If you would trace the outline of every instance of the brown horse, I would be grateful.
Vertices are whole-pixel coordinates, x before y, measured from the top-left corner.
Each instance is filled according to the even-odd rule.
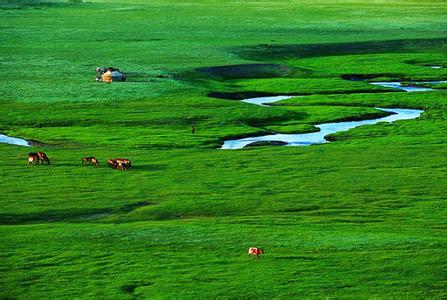
[[[99,167],[99,161],[94,157],[85,157],[83,158],[82,159],[82,164],[85,165],[89,165],[89,164],[93,165],[97,167]]]
[[[123,170],[121,171],[126,171],[128,168],[127,164],[121,161],[117,161],[117,164],[116,169]]]
[[[37,151],[38,158],[40,163],[40,160],[43,165],[46,161],[49,166],[50,162],[50,161],[47,155],[43,152],[39,151],[38,153]]]
[[[131,167],[131,163],[130,160],[123,158],[114,158],[116,159],[111,159],[107,161],[107,164],[112,168],[122,170],[124,171]]]
[[[37,153],[29,153],[28,158],[28,165],[33,164],[39,164],[39,157]]]
[[[116,168],[118,164],[117,164],[116,160],[112,159],[108,159],[110,160],[107,160],[107,163],[110,167],[115,169]]]
[[[131,167],[131,161],[129,159],[123,158],[115,158],[115,161],[118,163],[124,164],[128,167]]]
[[[248,250],[248,254],[253,256],[257,258],[259,258],[261,254],[265,253],[264,252],[264,250],[260,248],[254,247],[250,247]]]

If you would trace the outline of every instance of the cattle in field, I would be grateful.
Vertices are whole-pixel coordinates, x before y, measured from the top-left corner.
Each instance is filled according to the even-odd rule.
[[[261,254],[264,254],[264,250],[260,248],[252,247],[251,246],[248,250],[248,254],[253,256],[257,258],[259,258]]]
[[[47,155],[43,152],[40,151],[38,152],[37,153],[39,159],[39,163],[40,161],[43,165],[45,161],[46,162],[48,163],[46,164],[50,164],[50,161]]]
[[[38,164],[39,162],[39,157],[37,153],[29,153],[28,156],[28,165],[33,164]]]
[[[97,167],[99,167],[99,161],[94,157],[86,157],[82,158],[82,165],[89,165],[89,164],[93,165]]]

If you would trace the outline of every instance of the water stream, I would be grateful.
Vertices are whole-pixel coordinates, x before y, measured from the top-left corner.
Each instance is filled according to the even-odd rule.
[[[251,144],[261,142],[280,142],[285,143],[285,146],[306,146],[314,144],[322,144],[328,142],[325,138],[327,135],[349,130],[359,126],[376,124],[380,122],[394,122],[400,120],[405,120],[418,118],[423,111],[415,109],[385,108],[377,108],[376,109],[391,113],[389,116],[373,119],[357,121],[339,122],[325,123],[314,125],[321,131],[301,134],[277,134],[275,133],[261,136],[244,138],[225,141],[220,149],[241,149]],[[266,104],[288,99],[295,96],[275,96],[271,97],[259,97],[246,99],[241,101],[248,103],[263,106],[267,106]],[[408,92],[421,91],[422,88],[415,87],[401,86],[399,82],[383,82],[374,84],[399,88]],[[423,88],[424,91],[432,89]]]
[[[27,141],[26,140],[14,137],[12,137],[2,134],[0,134],[0,143],[4,143],[9,144],[23,146],[29,147],[30,145],[31,144]]]
[[[401,84],[401,82],[370,82],[370,84],[386,87],[394,88],[408,92],[415,92],[430,91],[434,90],[431,88],[414,86],[404,85]],[[416,84],[433,84],[446,83],[447,81],[429,81],[425,82],[413,82]]]
[[[393,114],[385,117],[368,120],[346,122],[326,123],[315,125],[321,131],[302,134],[272,134],[261,136],[225,141],[221,149],[240,149],[250,144],[257,142],[269,142],[273,141],[287,143],[286,146],[304,146],[314,144],[326,143],[327,141],[324,137],[329,134],[348,130],[359,126],[379,123],[380,122],[393,122],[399,120],[413,119],[419,117],[423,110],[393,108],[389,109],[383,108],[376,108]],[[261,106],[268,106],[268,104],[294,97],[289,95],[281,95],[277,96],[250,98],[240,101]],[[371,84],[387,87],[395,88],[409,92],[425,91],[429,91],[434,89],[414,86],[404,86],[399,82],[372,82]],[[0,134],[0,143],[3,143],[30,147],[30,142],[23,139]],[[447,82],[447,81],[432,81],[430,82],[417,82],[420,83],[427,83],[434,84]]]
[[[380,122],[394,122],[400,120],[405,120],[418,118],[423,111],[414,109],[384,108],[376,108],[380,110],[392,113],[391,115],[384,117],[373,119],[356,121],[325,123],[314,125],[321,131],[301,134],[271,134],[262,136],[245,138],[225,141],[221,149],[240,149],[250,144],[258,142],[282,142],[287,143],[286,146],[306,146],[314,144],[322,144],[328,142],[325,138],[325,136],[339,132],[346,131],[359,126],[376,124]]]

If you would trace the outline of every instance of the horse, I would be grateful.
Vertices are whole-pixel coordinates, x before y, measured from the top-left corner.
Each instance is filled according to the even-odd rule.
[[[264,253],[264,250],[260,248],[252,247],[251,246],[248,250],[248,254],[253,256],[257,258],[259,258],[260,255]]]
[[[97,167],[99,167],[99,161],[94,157],[85,157],[83,158],[82,159],[82,165],[87,165],[91,164]]]
[[[38,152],[37,153],[39,161],[43,162],[41,163],[44,164],[45,160],[49,166],[50,162],[50,161],[47,155],[43,152],[40,151]]]
[[[109,159],[107,162],[108,165],[112,168],[122,170],[124,171],[131,167],[131,163],[129,159],[121,158],[116,158],[114,159]]]
[[[110,167],[115,169],[116,168],[118,164],[117,164],[116,160],[112,159],[108,159],[110,160],[107,160],[107,163]]]
[[[128,169],[128,165],[123,161],[122,160],[118,160],[116,161],[117,163],[116,169],[119,169],[125,171]]]
[[[39,157],[37,153],[29,153],[28,156],[28,165],[33,164],[39,164]]]
[[[129,159],[123,158],[115,158],[114,160],[116,161],[117,165],[117,167],[116,168],[124,171],[131,167],[131,163]]]
[[[115,158],[115,160],[117,163],[121,163],[126,165],[127,167],[131,167],[131,161],[129,159],[123,158]]]

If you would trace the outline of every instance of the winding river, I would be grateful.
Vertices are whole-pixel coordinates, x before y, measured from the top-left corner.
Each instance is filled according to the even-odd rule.
[[[318,132],[299,134],[271,134],[262,136],[245,138],[225,141],[220,149],[240,149],[250,144],[257,142],[279,142],[286,143],[286,146],[304,146],[314,144],[320,144],[328,142],[324,137],[330,134],[348,130],[360,126],[374,124],[381,122],[393,122],[399,120],[403,120],[414,119],[420,116],[423,110],[392,108],[376,108],[383,111],[390,112],[389,116],[374,119],[348,122],[325,123],[314,125],[321,130]],[[240,101],[261,106],[268,106],[268,104],[294,97],[289,95],[281,95],[277,96],[250,98]],[[434,89],[429,88],[403,85],[399,82],[374,82],[370,84],[394,88],[409,92],[429,91]],[[30,147],[30,142],[26,140],[1,134],[0,135],[0,143],[10,144],[14,145]],[[447,81],[432,81],[430,82],[417,82],[420,83],[427,83],[434,84],[447,82]]]
[[[415,92],[430,91],[434,89],[430,88],[414,86],[402,85],[401,82],[370,82],[370,84],[386,87],[394,88],[408,92]],[[447,81],[429,81],[425,82],[414,82],[417,84],[432,84],[447,83]]]
[[[279,101],[288,99],[297,96],[292,96],[288,95],[290,96],[278,96],[262,97],[250,98],[242,100],[240,101],[243,102],[253,104],[266,107],[270,106],[266,104],[277,102]]]
[[[314,144],[322,144],[328,142],[325,138],[325,136],[339,132],[346,131],[353,128],[364,125],[370,125],[382,122],[394,122],[400,120],[405,120],[418,118],[423,111],[414,109],[384,108],[376,108],[393,114],[388,116],[374,119],[357,121],[341,122],[325,123],[314,125],[321,131],[301,134],[271,134],[262,136],[245,138],[225,141],[221,149],[240,149],[250,144],[258,142],[282,142],[287,143],[286,146],[306,146]]]
[[[12,137],[2,134],[0,134],[0,143],[4,143],[9,144],[23,146],[29,147],[30,146],[29,142],[23,139]]]
[[[391,113],[389,116],[373,119],[357,121],[325,123],[314,125],[320,130],[317,132],[299,134],[277,134],[275,133],[261,136],[244,138],[232,140],[226,140],[220,149],[241,149],[251,144],[261,142],[280,142],[287,146],[306,146],[314,144],[321,144],[329,142],[324,136],[349,130],[359,126],[376,124],[380,122],[387,122],[391,123],[400,120],[406,120],[418,118],[422,114],[423,110],[411,109],[389,108],[381,108],[377,107],[376,109]],[[404,86],[399,82],[375,82],[370,84],[399,89],[408,92],[416,92],[429,91],[434,89],[414,86]],[[248,103],[263,106],[269,106],[267,104],[291,98],[295,96],[275,96],[271,97],[259,97],[246,99],[241,101]],[[419,82],[422,83],[429,83],[433,84],[447,82],[445,81],[434,81],[432,82]]]

